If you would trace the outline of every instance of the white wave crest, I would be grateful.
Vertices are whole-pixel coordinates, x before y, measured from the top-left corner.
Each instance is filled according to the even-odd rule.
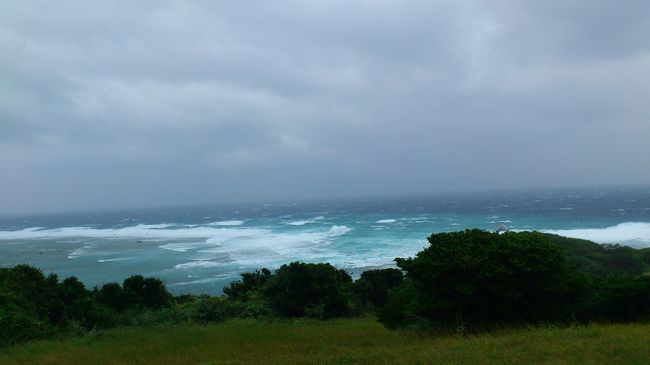
[[[171,227],[174,225],[147,225],[139,224],[139,225],[120,228],[108,229],[102,229],[87,227],[68,227],[48,229],[37,229],[31,228],[15,231],[0,231],[0,239],[40,239],[81,237],[90,238],[116,238],[120,239],[129,238],[146,238],[167,239],[190,238],[206,238],[223,235],[230,236],[235,236],[240,235],[242,231],[247,231],[251,230],[256,232],[264,230],[233,228],[201,227],[190,227],[186,226],[181,228],[165,229],[160,227]]]
[[[190,285],[203,284],[207,284],[224,280],[224,278],[230,277],[237,274],[238,273],[227,273],[223,274],[217,275],[216,276],[208,278],[194,280],[192,281],[180,282],[168,285],[169,286],[177,286]]]
[[[220,221],[211,223],[208,225],[221,226],[239,226],[244,224],[246,222],[242,220],[227,220],[225,221]]]
[[[279,232],[267,231],[256,234],[243,235],[232,239],[224,239],[220,237],[214,237],[206,240],[206,247],[197,252],[210,255],[226,256],[231,260],[241,265],[251,266],[260,265],[267,265],[271,262],[284,262],[301,259],[307,259],[312,256],[319,257],[329,252],[327,246],[332,240],[351,231],[350,227],[334,225],[328,231],[288,232]]]
[[[331,235],[340,236],[338,235],[343,235],[351,231],[352,229],[344,225],[333,225],[328,232]]]
[[[617,243],[637,247],[646,247],[650,246],[650,223],[640,222],[626,222],[614,226],[602,228],[569,229],[563,230],[542,230],[542,232],[550,233],[563,236],[590,240],[599,243],[605,243],[612,244]]]
[[[193,261],[181,264],[175,265],[174,269],[183,269],[204,268],[208,268],[221,266],[224,264],[218,262],[202,260],[195,260],[197,261]]]
[[[69,259],[74,259],[79,257],[84,256],[89,254],[89,251],[93,249],[95,245],[91,243],[89,244],[85,244],[81,247],[73,250],[67,257]]]
[[[385,224],[390,223],[394,223],[398,220],[394,219],[384,219],[376,221],[376,223]]]
[[[104,259],[98,259],[97,261],[101,263],[108,262],[110,262],[121,261],[133,259],[130,257],[122,257],[122,258]]]
[[[193,227],[175,225],[166,229],[160,229],[161,225],[138,225],[134,226],[111,229],[102,229],[87,227],[67,227],[51,229],[29,229],[0,232],[1,239],[60,239],[81,238],[85,242],[89,239],[124,240],[129,241],[148,241],[159,242],[158,248],[172,251],[195,254],[194,261],[183,264],[175,268],[198,267],[207,267],[225,262],[243,265],[264,265],[270,262],[284,262],[328,254],[334,255],[327,246],[334,240],[351,231],[350,227],[339,225],[331,226],[328,230],[322,229],[295,232],[262,228],[199,226]],[[97,254],[94,244],[85,244],[70,253],[68,257],[72,259],[82,256]],[[99,260],[112,260],[100,257]],[[106,243],[96,242],[99,246]]]
[[[311,219],[299,220],[286,223],[287,225],[296,226],[304,226],[302,225],[317,223],[317,221],[324,219],[324,216],[319,216]]]
[[[295,221],[286,223],[287,225],[296,226],[302,226],[308,224],[315,223],[315,221],[311,220],[298,220],[300,221]]]

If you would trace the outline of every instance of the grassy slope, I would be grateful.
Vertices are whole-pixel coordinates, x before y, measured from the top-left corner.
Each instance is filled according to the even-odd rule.
[[[616,325],[592,325],[587,327],[522,329],[462,338],[453,336],[441,337],[421,337],[411,334],[387,330],[372,319],[353,319],[324,322],[286,322],[266,323],[258,321],[234,321],[218,325],[147,328],[108,331],[89,336],[58,340],[40,341],[0,350],[0,364],[212,364],[392,364],[397,363],[420,364],[438,363],[467,364],[518,364],[531,363],[568,364],[648,364],[650,360],[650,324]]]

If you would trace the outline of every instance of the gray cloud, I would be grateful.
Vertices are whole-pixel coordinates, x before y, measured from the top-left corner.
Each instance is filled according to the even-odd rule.
[[[367,194],[387,194],[459,190],[648,183],[650,179],[650,107],[646,100],[650,88],[650,4],[646,1],[493,1],[336,1],[238,2],[118,1],[102,4],[79,1],[9,1],[0,13],[0,78],[4,83],[0,109],[0,214],[156,205],[207,203]]]

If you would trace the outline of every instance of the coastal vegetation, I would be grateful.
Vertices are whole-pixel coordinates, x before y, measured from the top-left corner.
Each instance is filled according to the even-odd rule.
[[[319,320],[341,318],[358,318],[340,326],[357,325],[375,328],[373,317],[389,329],[405,329],[408,333],[472,335],[530,326],[557,325],[568,328],[592,323],[643,322],[650,319],[650,277],[646,274],[650,265],[649,251],[620,246],[605,246],[586,241],[532,232],[511,232],[500,234],[479,230],[467,230],[459,232],[433,234],[428,238],[430,245],[414,257],[396,259],[397,268],[368,270],[355,280],[345,271],[326,263],[291,262],[275,270],[262,269],[244,274],[225,288],[222,296],[196,295],[171,296],[160,279],[134,275],[119,283],[109,283],[89,289],[73,276],[60,281],[55,274],[44,275],[41,270],[28,265],[0,268],[0,346],[7,346],[31,340],[82,334],[94,336],[111,328],[131,334],[160,327],[179,327],[173,331],[204,331],[193,326],[235,321],[215,328],[233,328],[227,326],[252,326],[262,331],[301,325],[320,326]]]

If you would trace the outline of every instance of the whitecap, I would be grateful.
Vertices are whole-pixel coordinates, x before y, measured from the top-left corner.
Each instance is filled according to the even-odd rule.
[[[342,263],[347,267],[352,268],[377,267],[384,267],[395,266],[394,258],[390,256],[384,257],[365,258],[354,260],[347,260]]]
[[[316,222],[325,218],[324,216],[318,216],[311,219],[299,220],[285,223],[288,225],[295,226],[302,226],[307,224],[318,223]]]
[[[300,221],[295,221],[286,223],[287,225],[296,226],[302,226],[308,224],[315,223],[315,221],[311,220],[298,220]]]
[[[385,224],[390,223],[394,223],[398,220],[394,219],[384,219],[376,221],[376,223]]]
[[[344,225],[333,225],[328,232],[331,235],[342,235],[347,233],[351,231],[352,229]]]
[[[96,245],[93,244],[87,244],[83,246],[72,251],[67,257],[69,259],[74,259],[83,256],[87,255],[90,250]]]
[[[122,258],[104,259],[98,259],[97,261],[101,263],[108,262],[122,261],[127,260],[134,259],[131,257],[122,257]]]
[[[585,228],[557,230],[542,230],[542,232],[550,233],[568,237],[590,240],[599,243],[606,243],[611,244],[616,243],[639,247],[646,247],[650,246],[650,223],[642,222],[627,222],[604,228]]]
[[[70,238],[74,237],[97,238],[148,238],[167,239],[190,238],[207,238],[217,236],[235,236],[252,229],[232,228],[200,227],[187,227],[168,229],[161,228],[169,225],[164,224],[154,225],[140,225],[109,229],[102,229],[83,227],[67,227],[35,230],[34,227],[16,231],[1,231],[0,236],[3,239]]]
[[[286,262],[299,259],[308,259],[312,257],[322,257],[327,254],[335,256],[335,252],[330,252],[327,246],[335,239],[353,230],[345,225],[334,225],[327,231],[280,232],[268,231],[261,231],[251,235],[252,232],[246,231],[248,234],[228,239],[221,237],[214,237],[206,240],[207,246],[196,252],[207,254],[205,258],[217,255],[224,255],[234,262],[244,266],[252,266],[267,265],[274,262]]]
[[[208,278],[194,280],[190,281],[174,283],[167,286],[182,286],[186,285],[207,284],[220,281],[221,281],[225,278],[230,277],[236,275],[236,273],[230,273],[226,274],[223,274]],[[187,276],[190,277],[192,276]]]
[[[305,259],[322,257],[326,254],[332,256],[338,252],[328,247],[333,241],[353,230],[346,225],[334,225],[327,229],[292,231],[273,230],[265,228],[224,227],[206,226],[190,227],[184,226],[162,229],[162,225],[137,225],[128,227],[105,229],[82,227],[67,227],[38,230],[34,227],[30,229],[0,232],[0,236],[4,239],[84,239],[132,240],[134,245],[139,241],[158,241],[160,249],[181,252],[193,252],[200,255],[192,258],[201,259],[180,267],[219,265],[212,261],[215,257],[226,257],[229,261],[248,267],[256,265],[266,265],[269,260],[273,262],[287,262],[291,260]],[[69,253],[68,258],[72,259],[92,253],[93,244],[86,244]]]
[[[242,220],[226,220],[224,221],[220,221],[211,223],[208,225],[223,226],[239,226],[244,224],[246,222]]]
[[[182,269],[203,268],[209,268],[214,267],[221,266],[224,264],[222,263],[212,261],[196,260],[197,261],[193,261],[181,264],[178,264],[173,267],[176,269]]]

